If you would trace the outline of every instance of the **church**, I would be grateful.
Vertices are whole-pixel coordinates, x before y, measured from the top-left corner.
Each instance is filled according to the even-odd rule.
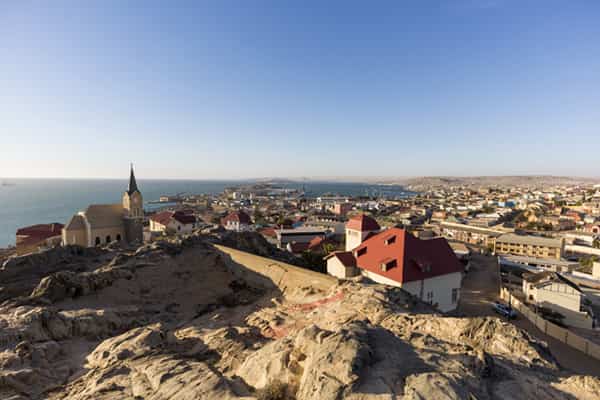
[[[62,245],[77,245],[85,247],[101,246],[116,241],[126,244],[139,243],[143,242],[143,225],[144,215],[142,194],[138,188],[132,165],[131,169],[128,190],[123,193],[121,204],[112,204],[90,205],[85,211],[81,211],[74,215],[62,231]]]

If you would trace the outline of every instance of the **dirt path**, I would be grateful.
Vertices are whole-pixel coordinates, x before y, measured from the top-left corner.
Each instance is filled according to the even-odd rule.
[[[459,304],[458,313],[467,316],[499,316],[491,309],[491,303],[498,299],[499,289],[499,278],[497,262],[495,257],[484,256],[479,254],[474,254],[472,260],[470,271],[465,275],[461,292],[461,298]],[[516,320],[510,322],[525,330],[537,339],[547,343],[552,353],[561,366],[574,372],[580,374],[600,376],[600,361],[586,355],[547,335],[542,332],[524,317],[521,316]]]

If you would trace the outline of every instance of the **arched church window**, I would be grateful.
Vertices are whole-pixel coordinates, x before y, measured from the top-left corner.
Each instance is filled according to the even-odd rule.
[[[95,245],[97,246],[101,244],[101,242],[100,237],[96,237],[95,240]]]
[[[112,236],[108,235],[106,237],[106,243],[110,243],[111,241],[111,237]]]
[[[117,241],[121,241],[121,235],[119,234],[117,234],[116,239]]]

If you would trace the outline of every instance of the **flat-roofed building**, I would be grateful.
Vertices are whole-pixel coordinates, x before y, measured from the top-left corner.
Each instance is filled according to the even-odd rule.
[[[329,232],[323,229],[310,227],[298,227],[300,228],[288,229],[279,229],[275,230],[276,235],[277,239],[277,243],[278,247],[283,249],[287,248],[287,244],[302,243],[310,243],[314,238],[322,236],[326,236]]]
[[[509,254],[526,256],[544,258],[551,258],[560,260],[564,251],[564,239],[559,239],[533,236],[529,235],[520,235],[510,233],[496,237],[494,251],[497,254]]]
[[[497,230],[464,224],[449,222],[441,222],[440,226],[441,230],[441,235],[445,238],[458,241],[481,246],[485,247],[489,246],[493,246],[495,239],[503,234],[504,232]]]

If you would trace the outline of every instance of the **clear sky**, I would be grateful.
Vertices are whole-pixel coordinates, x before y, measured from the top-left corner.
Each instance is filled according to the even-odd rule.
[[[541,174],[600,176],[600,1],[504,1],[500,0],[330,1],[138,1],[42,1],[8,0],[0,2],[0,177],[126,177],[131,160],[141,178],[184,178],[213,179],[254,177],[480,175]]]

